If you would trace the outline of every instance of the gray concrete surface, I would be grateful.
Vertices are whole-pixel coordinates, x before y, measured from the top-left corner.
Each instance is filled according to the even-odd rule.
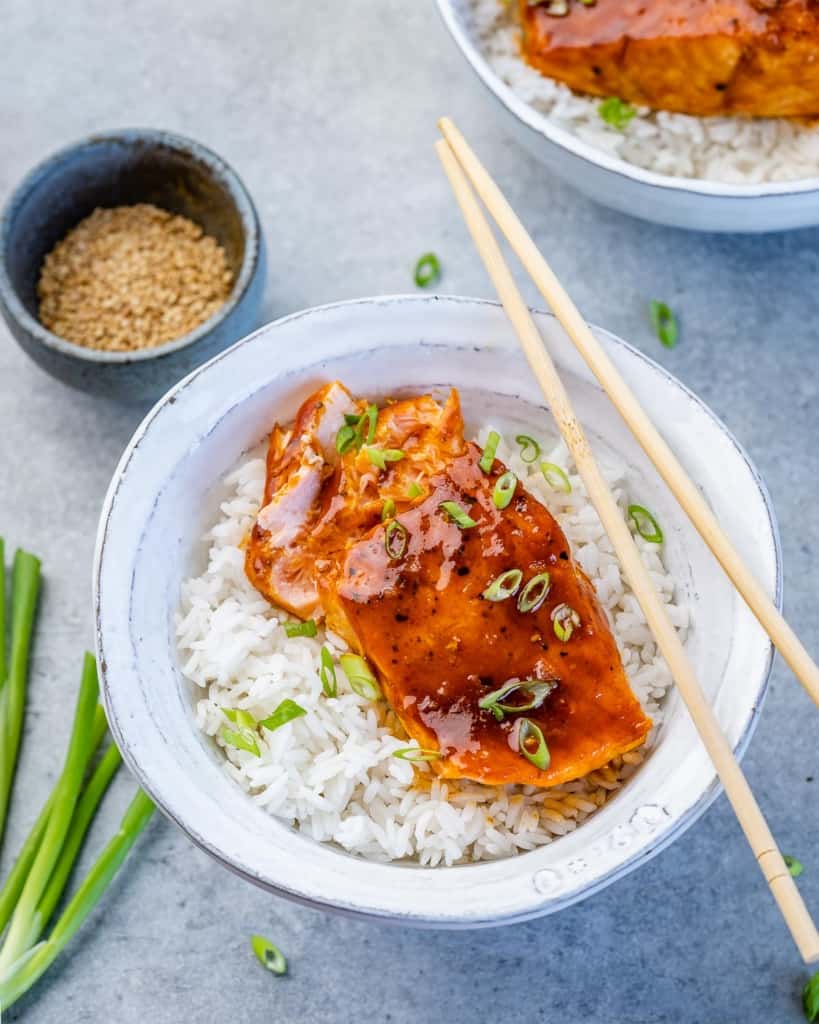
[[[447,292],[486,295],[490,291],[434,158],[435,118],[447,111],[463,125],[588,315],[648,351],[711,403],[750,451],[770,486],[782,528],[789,618],[816,653],[819,631],[815,607],[819,558],[817,411],[819,232],[763,238],[703,237],[654,227],[600,209],[549,177],[495,128],[478,86],[445,35],[431,4],[246,0],[244,4],[105,0],[5,0],[0,28],[0,192],[4,196],[34,161],[89,130],[147,124],[188,133],[223,153],[240,171],[258,202],[271,256],[266,316],[345,297],[412,290],[411,269],[419,253],[434,248],[443,260]],[[224,871],[164,820],[155,820],[99,908],[42,984],[2,1019],[37,1022],[313,1022],[474,1024],[479,1021],[627,1024],[764,1022],[774,1024],[802,1020],[797,993],[806,976],[723,797],[699,824],[650,865],[581,905],[538,923],[479,933],[408,932],[325,915],[270,898]],[[69,391],[34,368],[0,327],[0,534],[43,554],[46,582],[21,768],[3,869],[48,792],[66,741],[81,652],[91,642],[90,569],[97,514],[110,474],[142,411]],[[819,766],[816,710],[779,663],[764,715],[745,766],[784,849],[807,864],[802,890],[819,915]],[[682,340],[674,352],[663,351],[646,325],[646,304],[653,296],[667,300],[681,314]],[[290,957],[291,975],[281,981],[258,968],[247,941],[256,930],[275,938]],[[100,847],[128,800],[133,785],[122,771],[100,814],[83,863]]]

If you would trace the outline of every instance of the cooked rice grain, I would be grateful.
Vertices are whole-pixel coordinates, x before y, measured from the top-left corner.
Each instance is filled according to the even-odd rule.
[[[196,703],[196,724],[224,750],[226,770],[258,805],[317,841],[334,843],[353,853],[376,860],[415,859],[426,866],[504,857],[540,846],[575,829],[609,798],[642,763],[644,751],[635,751],[580,780],[547,790],[526,786],[487,787],[473,782],[441,781],[428,770],[392,756],[406,741],[394,716],[384,704],[373,705],[351,692],[339,667],[339,697],[324,698],[318,673],[322,643],[340,653],[344,642],[320,629],[317,638],[287,638],[283,627],[287,614],[270,606],[246,581],[242,543],[259,507],[264,486],[265,460],[251,456],[226,478],[219,519],[205,537],[209,546],[207,570],[183,584],[177,631],[183,675],[203,693]],[[631,685],[657,727],[662,719],[662,702],[672,680],[657,651],[635,599],[622,578],[617,560],[561,441],[543,456],[567,470],[573,489],[568,496],[550,490],[537,468],[526,464],[502,442],[497,454],[559,518],[576,558],[592,580],[611,621]],[[225,745],[218,734],[225,721],[220,707],[244,708],[258,720],[268,716],[286,697],[298,702],[308,713],[258,740],[261,757]],[[677,587],[663,564],[661,549],[637,540],[676,625],[683,633],[688,625],[686,608],[678,602]],[[624,466],[603,466],[624,514],[629,498]]]

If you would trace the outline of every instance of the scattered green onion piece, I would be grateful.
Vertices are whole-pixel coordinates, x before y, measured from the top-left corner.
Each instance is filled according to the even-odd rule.
[[[350,683],[351,687],[355,693],[365,699],[374,701],[381,698],[381,692],[376,679],[365,659],[358,655],[352,654],[342,654],[339,660],[342,668]]]
[[[493,430],[488,435],[479,464],[480,469],[487,474],[491,471],[495,458],[500,439],[500,434]]]
[[[339,430],[336,437],[336,449],[339,454],[343,455],[353,447],[356,441],[357,435],[357,428],[349,424],[345,424]]]
[[[811,1024],[819,1019],[819,971],[808,981],[803,991],[803,1005],[807,1021]]]
[[[388,524],[385,530],[385,549],[390,559],[394,560],[398,560],[403,557],[407,549],[408,543],[408,533],[406,528],[398,519],[393,519]]]
[[[416,265],[414,273],[414,278],[415,282],[418,287],[425,288],[438,281],[441,275],[441,269],[439,259],[432,251],[421,256]]]
[[[402,748],[393,752],[394,757],[412,762],[427,762],[443,758],[444,755],[438,751],[416,747]]]
[[[656,300],[652,300],[649,307],[650,319],[658,338],[664,347],[671,349],[675,347],[678,340],[679,330],[677,321],[673,312],[667,304]]]
[[[416,481],[412,481],[408,489],[408,498],[413,499],[422,495],[423,495],[424,491]]]
[[[568,642],[573,634],[574,630],[581,625],[580,617],[576,611],[567,604],[563,603],[556,606],[551,614],[555,636],[562,642]]]
[[[353,426],[358,426],[361,420],[361,415],[350,414],[348,413],[344,415],[345,424]]]
[[[306,715],[307,711],[295,702],[289,699],[284,699],[270,716],[260,721],[259,724],[269,731],[274,731],[289,722],[299,717]]]
[[[370,445],[374,442],[378,413],[378,407],[373,404],[369,404],[366,409],[362,419],[362,425],[365,419],[368,425],[366,437],[366,444]]]
[[[514,680],[480,699],[479,706],[482,710],[490,710],[498,722],[502,720],[506,712],[512,714],[537,709],[543,704],[547,696],[553,691],[557,684],[554,680],[541,681],[537,680]],[[520,704],[507,704],[504,699],[517,692],[528,695],[528,701]]]
[[[802,863],[797,858],[788,855],[784,855],[783,858],[791,876],[795,878],[801,876],[804,870]]]
[[[482,595],[484,599],[495,602],[499,602],[514,596],[519,588],[523,578],[523,572],[519,569],[511,569],[498,576],[487,586]]]
[[[546,481],[552,489],[567,494],[571,493],[572,487],[567,474],[563,469],[554,463],[546,462],[541,462],[540,468]]]
[[[534,439],[527,435],[520,434],[515,437],[516,443],[521,446],[520,457],[523,462],[529,464],[533,463],[540,457],[541,451],[539,444]]]
[[[518,610],[524,613],[535,612],[540,608],[548,595],[550,588],[550,575],[547,571],[533,577],[526,585],[518,597],[517,604]]]
[[[384,503],[382,510],[381,519],[383,523],[394,517],[396,513],[396,505],[394,499],[387,499]]]
[[[493,491],[493,503],[497,509],[502,510],[506,508],[511,502],[515,492],[517,484],[517,477],[510,471],[508,471],[498,478]]]
[[[267,969],[277,975],[284,975],[287,970],[287,961],[280,949],[267,939],[259,935],[252,935],[251,940],[251,946],[259,962]]]
[[[327,647],[322,647],[320,656],[321,666],[319,675],[324,695],[329,698],[336,698],[338,693],[336,672],[332,656]]]
[[[382,449],[369,446],[366,450],[367,455],[372,464],[382,470],[386,470],[386,463],[400,461],[405,457],[405,453],[398,449]]]
[[[311,620],[307,620],[302,622],[286,622],[284,625],[285,632],[288,638],[301,637],[306,637],[311,638],[317,636],[317,627],[315,621]]]
[[[456,501],[446,501],[441,503],[439,507],[443,510],[456,525],[462,529],[468,529],[476,526],[477,524]]]
[[[237,749],[246,751],[257,757],[261,756],[257,741],[252,735],[244,731],[240,732],[235,731],[223,726],[220,730],[219,734],[225,743]]]
[[[239,726],[243,729],[255,730],[257,724],[255,719],[246,711],[241,709],[227,708],[220,708],[227,719],[232,723]]]
[[[540,770],[546,770],[550,763],[550,754],[542,731],[536,723],[527,718],[521,718],[519,722],[517,738],[519,752],[531,763]],[[537,745],[534,751],[530,749],[533,740]]]
[[[599,103],[598,110],[599,115],[604,122],[617,131],[624,131],[638,111],[631,104],[616,97],[611,97]]]
[[[647,542],[658,544],[663,543],[664,537],[663,532],[653,515],[642,506],[633,504],[628,507],[628,516],[633,523],[636,531]]]

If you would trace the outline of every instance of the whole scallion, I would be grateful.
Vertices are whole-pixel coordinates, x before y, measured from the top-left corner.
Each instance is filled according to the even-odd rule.
[[[72,732],[62,774],[57,784],[55,801],[39,847],[33,861],[11,919],[0,955],[0,978],[31,946],[31,937],[34,932],[39,933],[38,906],[58,861],[69,830],[79,795],[93,737],[93,728],[99,690],[95,662],[90,654],[86,653]],[[5,1005],[7,1001],[0,998],[0,1005]]]
[[[2,839],[16,766],[23,725],[31,643],[40,584],[40,561],[32,554],[18,549],[14,558],[11,581],[11,640],[8,656],[8,669],[0,668],[0,735],[3,741],[0,745],[0,839]],[[5,569],[0,580],[4,592],[2,622],[6,619],[5,600]],[[3,631],[5,649],[5,624]]]
[[[154,805],[142,791],[138,791],[125,813],[117,833],[104,849],[57,921],[48,939],[21,954],[13,964],[13,969],[0,974],[0,1004],[6,1009],[28,990],[47,969],[83,923],[107,887],[154,811]]]

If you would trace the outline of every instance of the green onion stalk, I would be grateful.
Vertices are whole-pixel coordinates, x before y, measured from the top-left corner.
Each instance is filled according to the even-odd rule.
[[[0,546],[0,564],[4,565],[0,577],[0,590],[3,596],[0,602],[0,634],[3,638],[0,651],[3,656],[0,671],[0,771],[0,840],[4,830],[22,732],[31,643],[37,602],[40,586],[40,561],[33,555],[19,549],[15,554],[12,571],[11,590],[11,639],[7,669],[5,654],[5,567]]]
[[[0,977],[25,953],[40,930],[38,906],[60,857],[72,820],[79,796],[93,735],[93,728],[99,690],[94,658],[86,653],[72,731],[63,771],[55,790],[55,799],[46,827],[17,902],[0,955]]]
[[[32,864],[40,846],[57,794],[57,788],[55,788],[44,805],[0,891],[0,934],[1,936],[14,910]],[[93,756],[107,730],[107,722],[102,707],[97,704],[92,733],[92,738],[88,753],[88,761]]]
[[[81,926],[105,890],[154,811],[154,805],[143,792],[139,791],[132,801],[123,818],[117,833],[104,849],[80,887],[59,918],[48,939],[25,951],[4,971],[0,969],[0,1006],[8,1008],[33,985],[47,969]]]

